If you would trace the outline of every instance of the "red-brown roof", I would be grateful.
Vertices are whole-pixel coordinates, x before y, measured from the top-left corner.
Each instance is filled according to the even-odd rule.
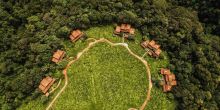
[[[161,74],[170,74],[171,73],[169,69],[167,69],[161,68]]]
[[[147,53],[151,56],[158,57],[159,57],[159,56],[161,53],[162,52],[160,48],[160,45],[156,44],[156,42],[154,40],[148,41],[149,40],[142,42],[141,45],[144,49],[147,48],[149,49],[147,50],[152,50]]]
[[[73,31],[72,31],[71,35],[74,37],[76,37],[82,34],[82,32],[78,29]]]
[[[169,71],[171,70],[162,68],[161,70],[161,74],[162,74],[164,78],[163,87],[164,92],[170,91],[172,87],[173,86],[177,85],[176,79],[174,74]]]
[[[47,77],[43,79],[40,83],[39,88],[43,93],[47,93],[47,92],[54,82],[56,80],[54,78],[47,76]]]
[[[131,29],[131,25],[129,24],[127,24],[125,28],[127,29]]]
[[[135,29],[130,27],[132,26],[129,24],[121,24],[121,26],[116,26],[114,33],[115,34],[120,34],[122,32],[128,33],[133,35],[135,33]]]
[[[143,48],[147,48],[149,41],[147,39],[145,42],[144,40],[141,44],[141,45]]]
[[[131,25],[129,24],[121,24],[121,31],[124,32],[130,32],[128,33],[132,32],[133,30],[134,33],[134,29],[132,29],[132,31],[131,30]]]
[[[61,50],[57,50],[53,55],[52,61],[56,63],[63,59],[63,58],[65,54],[65,52]]]
[[[153,47],[155,49],[159,49],[160,47],[160,45],[156,44],[157,43],[153,40],[149,42],[149,46]]]
[[[164,92],[171,91],[172,86],[168,85],[164,84],[166,85],[163,85],[163,90]]]
[[[157,57],[159,56],[162,51],[159,49],[157,49],[156,51],[155,49],[155,53]]]
[[[169,81],[171,81],[175,80],[175,75],[173,74],[169,74],[168,77],[169,77]]]
[[[177,81],[172,81],[171,80],[170,85],[174,86],[177,85]]]
[[[124,30],[125,30],[126,24],[121,24],[121,29]]]
[[[153,46],[154,44],[155,46],[155,41],[153,40],[152,39],[149,43],[149,45]]]
[[[160,45],[156,44],[153,46],[155,49],[159,49],[160,47]]]
[[[72,30],[70,37],[71,41],[74,42],[80,38],[81,36],[82,38],[83,33],[84,32],[82,32],[78,29],[73,31]]]

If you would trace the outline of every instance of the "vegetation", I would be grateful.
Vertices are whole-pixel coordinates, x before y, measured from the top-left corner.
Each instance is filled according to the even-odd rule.
[[[173,0],[173,3],[182,6],[184,6],[190,9],[191,10],[196,10],[198,14],[199,20],[200,21],[202,22],[205,28],[205,32],[211,34],[209,33],[214,34],[219,36],[220,34],[220,20],[219,22],[220,16],[220,2],[217,0],[186,0]]]
[[[74,109],[83,109],[127,109],[133,107],[140,107],[145,99],[148,82],[145,68],[143,64],[138,60],[129,54],[124,47],[111,47],[110,45],[103,43],[98,44],[81,57],[79,61],[78,61],[72,65],[68,72],[69,80],[69,84],[65,92],[60,96],[52,108],[57,109]],[[161,88],[157,88],[155,81],[154,89],[152,91],[152,99],[149,104],[148,107],[155,110],[160,109],[174,109],[175,103],[171,100],[162,92]],[[88,36],[99,39],[103,37],[115,42],[120,42],[123,40],[121,38],[112,36],[113,28],[112,26],[107,26],[103,27],[97,27],[91,28],[86,32]],[[151,66],[152,75],[153,79],[158,80],[162,78],[158,73],[160,69],[168,64],[168,59],[160,59],[156,60],[147,56],[146,59]],[[69,41],[65,43],[68,56],[74,52],[74,56],[87,45],[89,41],[84,42],[80,41],[73,45],[69,44]],[[144,50],[138,45],[141,40],[139,32],[136,32],[136,37],[140,37],[134,42],[128,42],[131,49],[136,53],[141,56],[144,54]],[[36,100],[28,103],[21,106],[20,110],[27,110],[31,108],[35,105],[38,105],[37,109],[44,109],[47,105],[42,105],[42,100],[40,98]],[[51,95],[50,98],[54,98]]]
[[[55,104],[54,109],[72,109],[73,105],[75,109],[88,109],[92,110],[97,109],[103,109],[107,110],[118,109],[116,110],[127,109],[133,107],[140,107],[145,99],[146,97],[146,92],[148,83],[147,82],[147,77],[145,71],[146,71],[142,63],[133,57],[122,47],[113,48],[108,45],[104,44],[99,44],[93,48],[77,62],[73,64],[71,68],[68,72],[69,72],[70,79],[69,84],[67,88],[62,95]],[[157,109],[164,109],[171,106],[166,106],[169,102],[164,95],[161,90],[158,90],[160,96],[151,97],[159,99],[164,103],[157,103],[155,99],[154,103],[161,104]]]
[[[220,62],[219,13],[219,1],[217,0],[167,0],[125,0],[96,0],[50,0],[38,1],[26,0],[28,1],[1,0],[0,3],[0,75],[0,105],[1,109],[14,109],[19,106],[26,97],[30,95],[30,100],[36,98],[38,93],[34,92],[42,78],[46,75],[53,73],[60,67],[50,62],[51,56],[54,50],[64,48],[66,40],[71,29],[79,28],[82,29],[87,29],[91,27],[115,23],[121,23],[125,22],[131,24],[141,31],[142,35],[154,39],[162,45],[162,49],[167,51],[170,61],[170,67],[177,77],[178,85],[172,92],[177,102],[177,109],[211,109],[216,110],[220,108],[220,71]]]

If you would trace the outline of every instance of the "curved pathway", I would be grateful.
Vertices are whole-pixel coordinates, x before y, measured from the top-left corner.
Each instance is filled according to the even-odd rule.
[[[52,106],[58,97],[59,97],[66,87],[68,83],[67,69],[75,62],[86,52],[92,47],[96,44],[98,43],[105,42],[111,45],[112,46],[122,46],[126,48],[130,54],[142,62],[145,66],[145,67],[147,70],[148,79],[149,83],[148,90],[146,96],[146,98],[144,102],[140,108],[138,109],[143,110],[145,109],[143,108],[145,108],[147,104],[150,99],[150,96],[152,87],[151,76],[150,69],[146,60],[145,60],[141,57],[131,51],[130,48],[129,48],[127,43],[113,43],[110,41],[104,38],[99,39],[97,40],[93,38],[91,38],[87,40],[94,40],[94,41],[89,43],[87,47],[77,54],[76,58],[75,58],[67,64],[67,65],[63,71],[63,72],[65,79],[65,83],[63,87],[54,98],[47,107],[46,110],[49,110]]]
[[[60,79],[56,87],[54,89],[53,87],[51,91],[49,91],[49,94],[53,93],[56,89],[58,89],[60,85],[62,80]]]

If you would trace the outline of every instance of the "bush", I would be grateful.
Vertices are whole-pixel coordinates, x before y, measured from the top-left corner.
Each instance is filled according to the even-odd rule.
[[[42,104],[46,104],[49,100],[49,97],[46,97],[44,94],[43,96],[42,94],[41,99]]]

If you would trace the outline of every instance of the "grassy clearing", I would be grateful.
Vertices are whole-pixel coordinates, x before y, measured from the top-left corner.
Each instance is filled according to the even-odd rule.
[[[82,110],[86,109],[95,110],[95,109],[102,110],[102,109],[109,110],[120,110],[127,109],[131,107],[140,107],[144,100],[146,96],[146,92],[148,84],[147,81],[146,71],[142,63],[129,54],[123,47],[111,47],[110,45],[103,43],[98,44],[81,57],[80,60],[73,64],[68,71],[69,83],[66,89],[58,99],[53,107],[54,109],[77,110]],[[152,98],[147,106],[147,109],[152,110],[156,110],[160,109],[165,110],[170,110],[174,109],[175,105],[173,101],[167,99],[166,94],[163,93],[161,89],[153,85],[152,94]],[[95,27],[90,29],[85,32],[89,37],[96,38],[100,38],[104,37],[114,42],[122,42],[122,38],[112,36],[113,28],[112,26],[106,26],[102,27]],[[156,59],[145,56],[145,58],[148,62],[150,64],[152,77],[154,79],[159,79],[162,77],[157,73],[161,67],[166,67],[168,63],[168,59],[165,53],[163,53],[164,59]],[[75,44],[70,43],[69,41],[65,41],[66,49],[68,57],[74,57],[77,53],[79,51],[86,47],[89,41],[84,41],[86,42],[79,41]],[[141,56],[144,54],[144,50],[140,47],[141,35],[137,31],[136,40],[133,42],[124,41],[128,43],[131,50]],[[33,107],[37,109],[45,109],[47,105],[43,105],[39,99],[27,103],[29,104],[22,105],[21,109],[29,109]],[[52,94],[51,98],[54,96]]]
[[[87,109],[105,109],[113,110],[117,109],[118,110],[127,109],[130,107],[135,107],[139,106],[144,101],[147,85],[147,78],[143,64],[133,57],[122,47],[113,48],[106,44],[98,44],[97,46],[93,47],[90,51],[83,55],[81,59],[71,66],[68,72],[69,79],[71,79],[68,86],[62,95],[59,99],[55,104],[55,109],[74,109],[78,110]],[[65,100],[69,98],[71,100]]]

